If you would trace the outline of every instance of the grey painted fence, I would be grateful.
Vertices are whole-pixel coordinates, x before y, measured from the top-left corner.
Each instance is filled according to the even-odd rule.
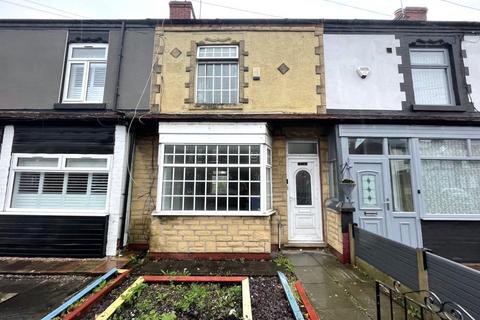
[[[416,249],[402,244],[354,226],[355,253],[360,258],[413,290],[419,290],[419,283],[417,267],[417,256]]]
[[[427,253],[427,265],[429,289],[440,297],[444,301],[456,302],[464,308],[476,319],[480,319],[480,272],[455,262],[431,253]]]

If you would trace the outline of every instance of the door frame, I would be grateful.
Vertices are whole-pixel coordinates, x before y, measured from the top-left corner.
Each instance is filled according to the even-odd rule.
[[[297,161],[304,159],[307,161],[314,161],[315,175],[312,175],[312,179],[316,179],[317,186],[318,206],[318,210],[319,214],[318,219],[318,232],[320,236],[320,240],[308,241],[308,242],[301,240],[292,240],[292,231],[293,225],[292,220],[293,210],[291,207],[290,198],[291,183],[287,183],[286,202],[287,200],[287,229],[288,243],[293,244],[323,244],[325,241],[325,237],[322,193],[321,176],[320,156],[319,153],[320,147],[318,139],[287,139],[285,144],[286,164],[286,178],[288,182],[290,175],[289,163],[291,159]],[[316,154],[289,154],[288,147],[289,142],[295,142],[316,143]],[[315,196],[315,191],[312,189],[312,195]]]

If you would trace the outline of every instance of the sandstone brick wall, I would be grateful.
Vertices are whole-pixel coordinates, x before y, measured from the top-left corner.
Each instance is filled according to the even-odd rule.
[[[145,135],[139,134],[136,138],[133,172],[133,180],[131,202],[131,213],[129,233],[129,244],[148,244],[150,231],[150,223],[151,215],[155,208],[156,202],[157,163],[158,143],[158,134]]]
[[[288,242],[288,210],[287,195],[286,172],[286,138],[283,136],[277,136],[273,138],[272,145],[272,183],[273,207],[277,212],[272,219],[272,244],[278,244],[278,223],[281,222],[281,242],[284,243]]]
[[[326,229],[327,243],[338,252],[343,255],[343,236],[341,228],[341,215],[335,212],[334,210],[328,208],[325,210],[326,222]]]
[[[269,253],[271,249],[270,238],[270,217],[224,217],[202,216],[194,216],[190,217],[153,217],[151,223],[151,228],[150,251],[157,253]]]

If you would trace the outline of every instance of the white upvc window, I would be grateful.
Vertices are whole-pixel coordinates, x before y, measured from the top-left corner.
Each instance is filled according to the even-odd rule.
[[[238,71],[238,46],[230,45],[224,45],[220,46],[200,46],[197,48],[196,97],[196,103],[203,104],[234,104],[238,103],[239,82]]]
[[[271,140],[265,123],[165,123],[159,125],[159,162],[157,208],[154,214],[161,215],[230,215],[259,216],[273,213],[272,204],[272,169]]]
[[[452,80],[449,52],[447,48],[411,48],[410,53],[412,80],[415,100],[415,104],[420,105],[455,105],[455,99],[453,91]]]
[[[70,44],[68,48],[68,53],[65,76],[64,79],[63,102],[68,103],[99,103],[103,102],[105,82],[106,78],[107,64],[108,44]]]
[[[63,213],[106,213],[108,205],[109,182],[111,162],[111,155],[46,154],[12,154],[12,159],[7,210],[16,212]]]

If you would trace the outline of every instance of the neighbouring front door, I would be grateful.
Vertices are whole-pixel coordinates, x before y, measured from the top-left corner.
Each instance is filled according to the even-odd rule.
[[[354,220],[361,228],[375,233],[413,247],[421,247],[421,240],[418,217],[413,200],[410,160],[406,159],[389,159],[381,157],[376,158],[352,157],[353,164],[352,173],[357,185],[352,195],[356,210]]]
[[[308,157],[303,158],[298,156],[288,158],[288,227],[289,243],[300,243],[304,244],[315,243],[323,242],[321,211],[319,165],[318,158]]]

